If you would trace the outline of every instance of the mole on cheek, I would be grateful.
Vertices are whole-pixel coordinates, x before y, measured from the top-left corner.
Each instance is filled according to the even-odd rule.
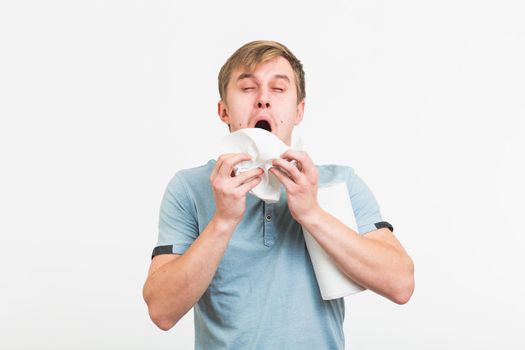
[[[281,120],[281,125],[283,122],[283,120]]]
[[[242,123],[239,123],[239,128],[242,128]]]

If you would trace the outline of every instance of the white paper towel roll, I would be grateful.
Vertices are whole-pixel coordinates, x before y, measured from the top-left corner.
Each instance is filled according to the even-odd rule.
[[[303,226],[303,231],[308,251],[310,256],[321,293],[322,299],[327,300],[334,299],[350,295],[365,290],[362,286],[354,282],[343,273],[339,269],[327,253],[322,248],[308,231]],[[339,182],[326,187],[318,188],[318,202],[321,208],[335,217],[347,226],[356,231],[357,227],[351,201],[348,192],[347,187],[345,182]]]

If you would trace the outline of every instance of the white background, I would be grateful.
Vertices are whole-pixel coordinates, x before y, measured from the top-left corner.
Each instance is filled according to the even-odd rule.
[[[369,291],[346,299],[347,311],[345,323],[347,346],[352,349],[524,349],[524,239],[525,61],[525,6],[519,1],[399,1],[363,0],[326,2],[324,6],[308,4],[304,1],[217,2],[123,1],[2,1],[0,7],[0,294],[0,349],[192,349],[194,340],[192,311],[168,333],[160,331],[150,322],[141,294],[157,232],[159,204],[165,187],[176,170],[204,164],[214,152],[210,145],[228,132],[217,116],[217,74],[224,61],[241,45],[254,39],[272,39],[284,43],[302,60],[307,76],[306,116],[299,130],[311,156],[317,164],[334,163],[351,165],[369,185],[380,203],[384,219],[394,224],[396,235],[416,263],[416,291],[408,304],[399,306]]]

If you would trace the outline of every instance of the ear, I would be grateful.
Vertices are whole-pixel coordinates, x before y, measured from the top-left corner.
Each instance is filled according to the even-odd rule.
[[[305,100],[303,99],[297,106],[297,112],[296,116],[294,120],[294,125],[297,125],[302,121],[304,113],[305,104]]]
[[[230,123],[230,119],[225,102],[221,99],[218,103],[218,114],[221,120],[222,121],[227,124],[229,125]]]

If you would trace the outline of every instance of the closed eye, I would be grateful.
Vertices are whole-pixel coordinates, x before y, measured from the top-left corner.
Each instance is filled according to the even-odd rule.
[[[246,87],[241,89],[244,91],[250,91],[255,89],[255,87]]]

